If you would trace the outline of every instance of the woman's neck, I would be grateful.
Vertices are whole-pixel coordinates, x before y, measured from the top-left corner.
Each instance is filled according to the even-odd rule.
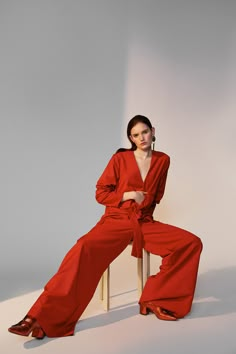
[[[144,151],[140,149],[136,149],[135,151],[134,149],[134,153],[136,157],[144,160],[152,156],[152,150],[150,149]]]

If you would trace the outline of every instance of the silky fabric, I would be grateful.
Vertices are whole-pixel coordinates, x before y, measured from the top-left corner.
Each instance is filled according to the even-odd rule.
[[[182,318],[190,311],[194,294],[200,255],[202,248],[201,240],[196,236],[185,230],[153,220],[153,212],[156,205],[163,197],[170,160],[168,155],[153,150],[149,171],[143,182],[133,151],[119,152],[113,155],[96,185],[96,200],[106,206],[105,213],[97,224],[85,235],[79,238],[76,244],[69,250],[56,273],[45,286],[44,290],[27,314],[36,318],[48,337],[55,337],[73,335],[76,323],[92,298],[102,274],[108,266],[128,245],[133,240],[132,256],[142,257],[142,249],[144,248],[151,253],[162,256],[162,263],[157,274],[149,277],[146,283],[139,302],[153,301],[156,305],[172,311],[177,318]],[[131,199],[122,203],[123,192],[134,191],[145,191],[145,200],[139,205]]]

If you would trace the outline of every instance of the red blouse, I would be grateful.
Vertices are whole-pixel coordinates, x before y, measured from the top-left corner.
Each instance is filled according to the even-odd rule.
[[[104,217],[119,217],[123,218],[125,214],[132,221],[134,229],[134,235],[132,255],[138,257],[142,258],[142,234],[140,226],[141,222],[153,221],[153,214],[156,204],[159,203],[163,196],[165,188],[170,159],[168,155],[162,152],[156,151],[152,151],[151,161],[149,170],[144,181],[142,179],[139,168],[134,155],[134,151],[127,150],[127,151],[117,153],[113,155],[98,181],[96,187],[96,200],[100,203],[106,206]],[[146,191],[145,198],[140,205],[133,200],[121,201],[124,193],[130,191]]]

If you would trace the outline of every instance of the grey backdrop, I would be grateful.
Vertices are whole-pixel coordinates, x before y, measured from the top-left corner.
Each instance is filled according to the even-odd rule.
[[[1,194],[0,203],[1,223],[0,227],[1,247],[0,253],[1,300],[41,287],[56,270],[62,258],[76,240],[91,228],[97,221],[104,209],[94,201],[95,184],[112,153],[119,147],[126,144],[125,129],[127,121],[134,115],[140,113],[150,117],[157,129],[157,149],[166,151],[172,157],[165,198],[154,215],[162,220],[188,229],[202,237],[204,248],[200,270],[204,272],[217,268],[225,268],[235,265],[235,176],[235,124],[236,1],[204,0],[197,1],[179,0],[133,0],[121,1],[105,0],[91,1],[53,0],[29,1],[6,0],[0,2],[0,116]]]

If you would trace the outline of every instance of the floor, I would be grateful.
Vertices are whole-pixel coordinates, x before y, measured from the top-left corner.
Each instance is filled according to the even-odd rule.
[[[76,327],[76,332],[73,337],[59,338],[45,338],[41,340],[37,340],[30,337],[20,337],[8,333],[7,327],[21,319],[29,307],[40,293],[42,289],[0,302],[1,319],[0,324],[0,353],[7,354],[19,354],[31,351],[36,354],[53,353],[68,353],[72,354],[77,353],[87,354],[98,353],[108,354],[117,353],[121,354],[128,353],[189,354],[211,353],[218,354],[236,354],[236,336],[235,332],[236,324],[236,267],[231,267],[205,271],[200,269],[195,297],[191,313],[184,319],[174,322],[159,321],[153,314],[146,316],[139,315],[139,309],[137,303],[138,298],[136,286],[136,279],[134,275],[136,271],[136,263],[131,256],[128,266],[122,257],[128,257],[124,254],[112,264],[111,283],[111,308],[110,312],[105,312],[99,299],[98,290]],[[151,259],[152,268],[157,268],[158,262]],[[120,276],[125,273],[125,280]],[[122,272],[120,271],[122,267],[126,269]]]

